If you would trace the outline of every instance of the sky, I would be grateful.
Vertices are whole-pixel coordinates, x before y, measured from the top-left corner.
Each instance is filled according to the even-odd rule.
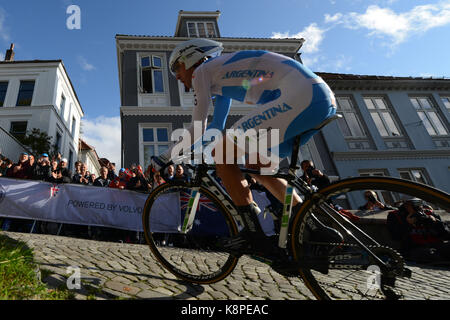
[[[130,0],[126,1],[112,0],[17,0],[0,2],[0,57],[2,61],[10,43],[15,43],[15,60],[52,59],[62,59],[76,91],[85,114],[82,123],[82,138],[94,147],[100,157],[106,157],[120,165],[120,102],[115,35],[120,34],[159,36],[173,36],[179,10],[192,11],[221,11],[218,24],[223,37],[302,38],[306,40],[300,51],[304,63],[314,71],[371,75],[408,76],[450,78],[450,0],[245,0],[200,0],[178,1]],[[79,29],[69,29],[66,24],[73,12],[67,12],[68,7],[74,4],[80,8],[81,22]]]

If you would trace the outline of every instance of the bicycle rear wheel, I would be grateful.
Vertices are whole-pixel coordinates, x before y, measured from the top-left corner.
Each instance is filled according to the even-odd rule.
[[[202,187],[197,189],[200,194],[199,201],[191,229],[186,232],[181,231],[190,204],[193,187],[184,183],[175,183],[173,184],[163,184],[152,191],[146,202],[143,213],[143,222],[145,238],[153,254],[164,267],[180,279],[194,283],[205,284],[213,283],[221,280],[231,273],[238,262],[238,258],[223,251],[220,246],[220,239],[224,237],[230,237],[238,233],[238,229],[236,223],[229,212],[218,198],[208,190]]]
[[[303,265],[299,272],[305,283],[317,299],[422,299],[448,299],[448,291],[441,286],[442,281],[450,281],[450,275],[441,273],[432,268],[404,258],[398,251],[402,250],[398,242],[393,241],[387,229],[386,222],[388,211],[353,219],[345,218],[335,211],[331,214],[327,203],[344,200],[351,203],[358,199],[364,201],[363,194],[365,190],[374,190],[384,202],[394,206],[395,202],[414,197],[422,200],[433,207],[437,213],[450,209],[450,197],[447,193],[425,185],[400,179],[384,177],[361,177],[342,180],[320,190],[317,195],[305,202],[293,218],[290,243],[294,258]],[[313,240],[307,225],[309,218],[312,213],[325,224],[339,231],[344,238],[343,243],[334,244]],[[383,263],[391,266],[390,272],[380,271]],[[361,245],[366,246],[375,256],[370,255]],[[365,237],[359,230],[369,235],[370,238]],[[359,240],[353,239],[352,234]],[[408,270],[412,271],[410,276]],[[443,276],[449,278],[444,280]]]

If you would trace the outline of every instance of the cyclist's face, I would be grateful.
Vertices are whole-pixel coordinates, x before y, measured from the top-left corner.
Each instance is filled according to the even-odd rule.
[[[192,74],[194,70],[194,68],[193,67],[187,70],[186,69],[184,63],[177,63],[176,67],[174,69],[176,73],[176,79],[181,81],[188,88],[192,88]]]

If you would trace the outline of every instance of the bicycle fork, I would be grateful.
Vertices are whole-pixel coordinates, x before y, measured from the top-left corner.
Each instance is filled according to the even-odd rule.
[[[191,192],[191,196],[190,196],[186,210],[186,212],[183,223],[181,228],[181,232],[185,234],[190,231],[193,225],[193,223],[195,219],[195,213],[196,213],[200,197],[200,195],[199,188],[193,188]]]

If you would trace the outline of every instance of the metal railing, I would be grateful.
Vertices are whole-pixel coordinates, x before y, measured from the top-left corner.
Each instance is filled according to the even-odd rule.
[[[0,153],[1,155],[10,159],[14,162],[18,159],[22,152],[32,153],[29,149],[22,144],[13,136],[3,128],[0,125]]]

